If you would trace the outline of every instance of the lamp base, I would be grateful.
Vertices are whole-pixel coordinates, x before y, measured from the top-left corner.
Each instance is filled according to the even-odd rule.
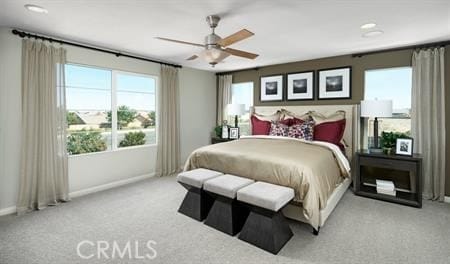
[[[369,153],[379,154],[383,153],[383,150],[380,148],[369,148]]]

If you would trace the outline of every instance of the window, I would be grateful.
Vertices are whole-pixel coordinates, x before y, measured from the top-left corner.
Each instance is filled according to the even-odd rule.
[[[388,99],[393,100],[393,114],[392,118],[378,118],[379,122],[379,131],[397,132],[410,134],[411,126],[411,101],[412,79],[412,71],[411,67],[401,67],[397,68],[389,68],[385,69],[369,70],[365,72],[365,94],[364,99],[366,100],[381,99],[379,100]],[[369,138],[373,138],[373,119],[369,119],[366,125],[368,129]]]
[[[250,120],[249,113],[250,107],[254,106],[253,105],[253,82],[248,82],[244,83],[238,83],[232,84],[232,90],[231,88],[232,97],[231,104],[245,104],[245,108],[246,112],[244,115],[240,116],[239,120],[240,134],[243,135],[247,135],[251,134],[249,130],[250,126],[249,124]]]
[[[71,155],[112,150],[124,147],[156,143],[155,119],[156,85],[156,78],[146,75],[138,74],[71,64],[67,64],[65,68],[66,82],[66,88],[68,151]]]
[[[115,74],[116,80],[117,108],[117,146],[122,147],[146,144],[156,144],[155,119],[155,104],[156,100],[155,96],[156,82],[155,78],[150,78],[146,76],[120,72]]]

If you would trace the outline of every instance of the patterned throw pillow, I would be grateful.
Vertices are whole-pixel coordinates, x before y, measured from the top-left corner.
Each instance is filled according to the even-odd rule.
[[[288,130],[288,137],[303,139],[308,141],[312,141],[314,136],[314,129],[315,121],[311,119],[304,122],[290,126]]]
[[[270,132],[270,136],[288,136],[288,132],[289,128],[288,126],[282,123],[278,122],[272,122],[271,125]]]

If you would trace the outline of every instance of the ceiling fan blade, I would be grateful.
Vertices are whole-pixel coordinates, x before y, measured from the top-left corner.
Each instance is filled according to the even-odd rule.
[[[256,54],[240,50],[228,48],[227,48],[223,51],[230,53],[232,55],[241,57],[250,59],[254,59],[260,55]]]
[[[187,60],[194,60],[198,58],[198,56],[196,55],[192,55],[192,56],[186,59]]]
[[[223,47],[224,47],[228,46],[245,39],[254,35],[255,34],[251,32],[246,29],[243,29],[233,34],[218,41],[218,44]]]
[[[171,39],[160,37],[156,37],[156,39],[160,39],[161,40],[173,42],[183,44],[191,45],[193,46],[204,47],[204,45],[202,44],[195,43],[183,41]]]

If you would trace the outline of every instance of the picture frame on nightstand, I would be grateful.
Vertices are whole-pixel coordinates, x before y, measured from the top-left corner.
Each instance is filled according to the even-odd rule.
[[[229,133],[230,131],[229,136],[229,138],[232,139],[238,139],[239,137],[239,127],[231,127]]]
[[[398,138],[396,141],[396,154],[398,155],[413,156],[413,139],[411,138]]]

